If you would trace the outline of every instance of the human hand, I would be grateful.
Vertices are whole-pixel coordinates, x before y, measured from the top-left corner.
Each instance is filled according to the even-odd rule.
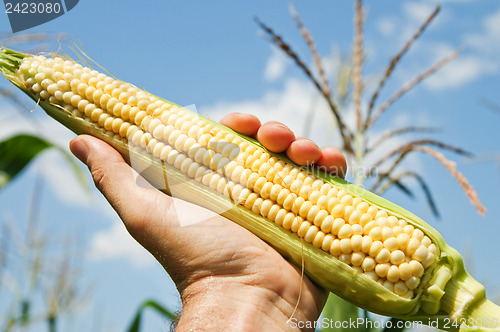
[[[290,263],[268,245],[250,232],[227,219],[195,205],[168,196],[155,189],[149,189],[137,185],[137,174],[125,162],[119,153],[106,143],[94,137],[83,135],[74,139],[70,145],[71,151],[89,167],[96,185],[119,215],[130,234],[158,260],[169,274],[179,290],[183,305],[183,311],[177,326],[178,331],[193,329],[193,330],[284,331],[293,330],[286,322],[291,316],[302,321],[313,321],[317,319],[326,300],[327,292],[310,281],[306,276],[302,278],[300,269]],[[300,165],[315,164],[329,171],[336,171],[341,176],[345,175],[346,164],[344,158],[338,149],[328,148],[321,150],[310,140],[298,138],[285,126],[278,122],[271,122],[261,125],[259,120],[253,116],[244,114],[231,114],[221,119],[221,123],[243,134],[256,138],[272,152],[285,152],[290,159]],[[185,208],[192,216],[203,222],[178,228],[177,214],[181,214]],[[293,312],[301,290],[300,301],[295,313]]]

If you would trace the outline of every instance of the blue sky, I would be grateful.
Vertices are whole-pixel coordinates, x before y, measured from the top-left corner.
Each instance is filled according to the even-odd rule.
[[[181,105],[195,104],[199,113],[218,119],[230,111],[251,112],[265,120],[281,120],[302,135],[305,112],[318,98],[311,85],[294,65],[264,39],[252,18],[255,14],[279,33],[311,64],[311,57],[289,14],[287,1],[216,1],[89,1],[80,2],[72,11],[55,20],[29,30],[31,32],[63,33],[71,40],[80,40],[89,55],[116,76]],[[394,190],[387,192],[387,197],[422,217],[439,230],[450,244],[470,259],[474,276],[486,284],[489,297],[500,297],[500,282],[494,276],[500,272],[498,261],[491,253],[498,252],[500,180],[499,166],[488,157],[500,151],[500,114],[483,107],[477,99],[486,98],[500,104],[498,93],[500,81],[500,4],[496,0],[441,0],[442,9],[438,18],[417,42],[398,67],[380,97],[380,102],[386,99],[403,84],[460,45],[465,48],[460,57],[395,104],[375,128],[376,134],[398,125],[424,125],[442,127],[443,131],[436,138],[475,152],[484,162],[472,161],[446,154],[456,160],[458,168],[468,177],[488,210],[486,217],[479,217],[455,181],[435,160],[421,156],[408,160],[407,166],[420,170],[430,184],[442,215],[440,221],[433,217],[420,191],[415,186],[416,200],[410,200]],[[0,218],[5,222],[11,219],[20,232],[24,228],[27,208],[37,178],[43,182],[40,202],[39,225],[47,234],[70,235],[77,238],[82,260],[83,285],[89,288],[87,300],[68,324],[76,331],[98,330],[123,331],[140,302],[153,296],[174,310],[180,307],[175,288],[163,270],[142,249],[126,236],[118,218],[95,189],[85,192],[74,178],[65,161],[57,153],[49,152],[44,155],[20,177],[0,192]],[[365,27],[367,92],[372,91],[389,60],[438,3],[433,0],[415,1],[366,1],[367,20]],[[329,73],[334,74],[336,55],[348,56],[351,49],[353,6],[350,1],[294,2],[297,10],[313,36]],[[43,132],[47,138],[65,147],[73,135],[38,110],[29,115],[38,122],[28,124],[10,104],[3,102],[0,117],[10,116],[0,124],[0,139],[19,131]],[[313,121],[312,136],[321,146],[338,144],[329,114],[319,102]],[[149,314],[146,319],[148,330],[165,330],[164,322]],[[10,31],[6,15],[1,13],[0,31]],[[49,43],[49,50],[57,50],[57,43]],[[364,96],[365,104],[370,93]]]

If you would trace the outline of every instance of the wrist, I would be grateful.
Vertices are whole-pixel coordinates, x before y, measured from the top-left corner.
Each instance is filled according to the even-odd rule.
[[[177,331],[201,330],[206,331],[222,330],[227,331],[254,331],[258,330],[281,331],[301,331],[296,326],[298,321],[305,321],[309,319],[298,309],[294,314],[295,303],[290,303],[271,290],[246,283],[242,280],[236,280],[230,277],[206,277],[190,284],[182,292],[181,297],[183,305],[183,310],[177,326]],[[293,316],[293,323],[287,322]]]

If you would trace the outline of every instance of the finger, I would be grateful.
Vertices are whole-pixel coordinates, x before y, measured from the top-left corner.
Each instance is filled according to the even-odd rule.
[[[291,160],[300,165],[311,165],[317,162],[321,155],[321,151],[319,147],[312,141],[305,138],[300,137],[293,141],[290,145],[286,151],[287,155]]]
[[[171,200],[169,196],[163,195],[153,189],[147,189],[137,185],[137,180],[138,174],[127,164],[119,153],[108,144],[94,137],[86,135],[82,135],[77,137],[70,142],[70,149],[75,156],[88,166],[96,186],[103,194],[117,212],[128,228],[135,229],[142,229],[154,218],[153,213],[158,210],[157,203],[161,200]],[[141,201],[141,205],[136,203]]]
[[[223,117],[219,122],[220,123],[244,135],[248,136],[252,136],[256,135],[259,128],[260,128],[261,124],[258,118],[254,116],[249,114],[237,113],[232,113]]]
[[[277,153],[285,151],[295,139],[295,135],[293,133],[288,127],[283,124],[279,122],[272,121],[264,124],[260,127],[257,133],[256,137],[260,143],[261,143],[268,149],[273,152],[277,152]]]
[[[345,157],[339,149],[334,147],[326,147],[321,150],[321,155],[319,159],[316,163],[317,167],[327,172],[342,178],[344,178],[346,174],[347,170],[347,165]]]

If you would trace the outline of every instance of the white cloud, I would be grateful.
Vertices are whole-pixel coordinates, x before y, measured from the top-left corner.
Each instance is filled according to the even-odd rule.
[[[265,69],[264,74],[264,78],[269,81],[273,81],[279,78],[284,74],[286,67],[287,63],[287,59],[283,52],[274,47],[272,49],[272,55],[268,58]]]
[[[478,80],[483,76],[498,73],[500,69],[498,62],[498,58],[500,54],[500,9],[482,19],[481,24],[482,28],[480,32],[470,33],[462,36],[463,44],[466,50],[456,58],[425,80],[424,86],[430,89],[437,90],[441,90],[457,88]],[[420,40],[416,48],[417,53],[421,59],[430,59],[429,63],[436,63],[451,53],[457,47],[444,43],[440,43],[424,40]],[[425,5],[420,6],[413,3],[409,3],[404,6],[406,14],[416,20],[418,17],[423,16]],[[411,76],[417,76],[414,72]],[[402,30],[401,34],[406,33]]]
[[[466,55],[462,55],[445,66],[427,80],[426,85],[428,88],[440,90],[448,88],[455,88],[466,84],[478,79],[482,76],[497,73],[500,68],[498,64],[498,58],[500,54],[500,10],[482,19],[482,32],[468,34],[463,37],[466,48]],[[442,58],[451,52],[453,48],[448,45],[442,44],[429,47],[434,54],[434,61]]]
[[[86,190],[78,179],[70,166],[68,161],[59,151],[53,150],[48,150],[38,157],[37,163],[40,166],[36,168],[49,184],[53,190],[61,200],[72,205],[85,206],[89,206],[95,199],[90,190]],[[91,185],[87,180],[88,186]],[[86,179],[90,178],[88,175]]]
[[[397,22],[393,19],[386,17],[379,20],[378,20],[376,25],[378,30],[383,36],[388,37],[392,36],[395,33],[396,29]]]
[[[124,226],[120,221],[116,221],[109,229],[97,233],[93,236],[88,254],[89,258],[96,261],[100,261],[114,259],[121,259],[128,260],[134,267],[144,267],[153,265],[157,261],[144,248],[137,243],[127,231]]]
[[[256,100],[247,100],[231,102],[219,102],[211,107],[200,109],[201,114],[209,114],[211,118],[218,119],[231,112],[249,113],[257,116],[263,122],[274,120],[278,120],[283,122],[295,132],[299,136],[304,134],[306,118],[312,109],[315,118],[311,124],[311,133],[310,138],[315,140],[321,145],[338,145],[336,130],[334,129],[333,118],[325,103],[322,98],[318,95],[309,81],[289,78],[284,81],[284,87],[280,90],[274,90],[267,92],[260,98]]]
[[[2,116],[5,116],[0,125],[0,139],[4,139],[7,137],[17,133],[26,133],[35,134],[44,138],[63,147],[67,146],[67,143],[72,135],[70,131],[48,116],[38,117],[34,114],[29,114],[16,108],[6,105],[6,103],[2,103]],[[31,112],[35,113],[44,111],[39,106]]]
[[[496,60],[500,54],[500,9],[498,11],[484,18],[482,22],[483,31],[465,36],[465,41],[467,45],[473,48],[479,52],[485,53],[491,56],[496,56]]]
[[[403,10],[406,16],[411,19],[411,20],[420,24],[424,22],[434,10],[435,6],[431,4],[422,2],[405,2],[403,5]]]
[[[436,73],[430,77],[425,81],[425,85],[429,88],[436,90],[440,90],[457,87],[473,81],[477,79],[484,74],[491,73],[497,71],[498,67],[496,64],[489,61],[480,59],[479,57],[471,56],[460,57],[447,64]]]

